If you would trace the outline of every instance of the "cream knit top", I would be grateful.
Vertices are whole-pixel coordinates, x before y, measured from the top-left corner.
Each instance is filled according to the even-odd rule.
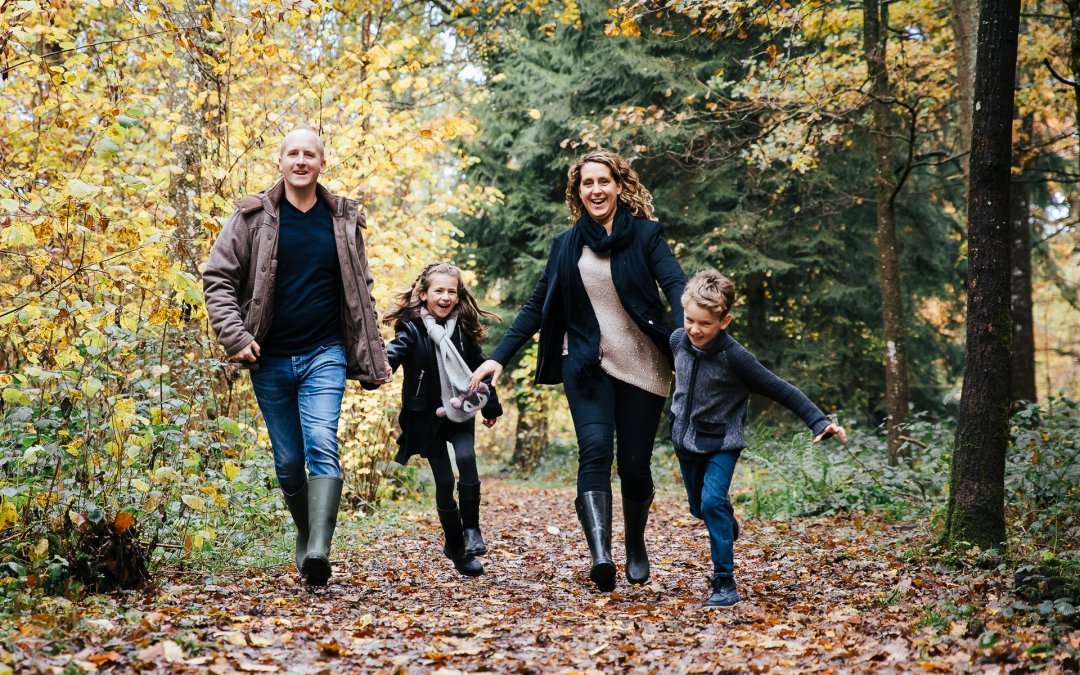
[[[672,381],[671,364],[655,343],[642,332],[622,306],[611,275],[610,254],[596,254],[588,246],[584,246],[578,265],[582,280],[600,328],[601,367],[610,376],[654,394],[665,398],[669,395]]]

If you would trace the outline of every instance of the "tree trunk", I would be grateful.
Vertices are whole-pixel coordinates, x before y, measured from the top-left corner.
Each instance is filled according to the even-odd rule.
[[[514,398],[518,413],[515,434],[515,446],[510,462],[511,466],[523,476],[528,476],[536,469],[542,453],[548,442],[548,421],[551,399],[550,393],[531,385],[527,385]]]
[[[203,172],[203,166],[216,164],[213,154],[221,151],[223,92],[221,80],[214,75],[205,56],[220,58],[221,38],[206,31],[201,21],[211,22],[215,18],[212,4],[186,0],[183,14],[173,14],[174,23],[184,28],[182,75],[186,85],[169,87],[168,93],[171,109],[179,113],[181,125],[187,129],[187,136],[176,143],[176,163],[183,170],[172,177],[167,193],[168,203],[175,209],[174,254],[188,272],[197,277],[205,254],[197,248],[197,243],[202,236],[201,217],[201,200],[208,185],[208,172]],[[200,103],[195,97],[204,94]]]
[[[952,467],[945,539],[952,548],[973,544],[985,548],[999,547],[1005,541],[1004,486],[1005,457],[1008,444],[1009,378],[1005,376],[1009,368],[1011,340],[1009,206],[1012,128],[1020,1],[1016,0],[983,0],[980,14],[970,170],[969,217],[969,248],[967,336],[964,382]]]
[[[966,197],[968,184],[968,168],[969,159],[967,155],[971,149],[971,132],[974,89],[974,71],[976,51],[975,33],[977,29],[978,5],[976,0],[950,0],[950,9],[955,41],[954,47],[957,77],[957,102],[959,113],[959,126],[961,146],[960,151],[964,157],[963,161]]]
[[[873,127],[872,132],[875,157],[876,243],[878,251],[885,349],[885,388],[889,465],[896,465],[901,441],[900,428],[908,419],[908,389],[904,338],[905,328],[898,259],[894,201],[897,189],[897,179],[893,168],[894,158],[891,146],[892,128],[889,103],[893,100],[886,62],[886,48],[888,17],[888,6],[876,0],[866,0],[864,12],[864,54],[871,82]]]
[[[1080,126],[1080,0],[1064,0],[1070,14],[1070,59],[1071,77],[1074,93],[1074,103],[1076,107],[1076,123]],[[1080,162],[1080,154],[1077,161]]]
[[[1019,167],[1018,180],[1012,183],[1010,196],[1011,254],[1011,284],[1012,344],[1010,376],[1010,407],[1014,410],[1022,401],[1033,402],[1037,400],[1035,368],[1035,351],[1033,327],[1032,280],[1032,236],[1030,220],[1030,189],[1023,179],[1027,161],[1018,155],[1013,164]],[[1032,136],[1033,119],[1029,113],[1021,122],[1018,144],[1029,144]]]
[[[767,305],[766,278],[763,272],[754,272],[746,275],[745,288],[746,305],[744,314],[746,318],[746,336],[747,344],[752,345],[761,352],[765,352],[765,347],[768,343],[767,328]]]

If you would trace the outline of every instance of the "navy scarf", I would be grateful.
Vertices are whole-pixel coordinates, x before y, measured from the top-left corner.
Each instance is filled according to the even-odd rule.
[[[600,339],[600,328],[582,280],[578,266],[583,247],[587,245],[595,253],[615,252],[624,248],[631,242],[633,235],[633,219],[629,210],[620,203],[614,217],[610,234],[586,212],[582,214],[572,228],[568,243],[562,250],[557,266],[563,297],[568,335],[568,353],[566,357],[570,376],[574,377],[581,391],[588,396],[595,392],[602,378]]]

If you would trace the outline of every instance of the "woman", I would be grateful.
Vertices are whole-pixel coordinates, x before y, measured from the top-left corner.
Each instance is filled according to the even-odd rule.
[[[643,537],[654,492],[650,466],[654,438],[672,377],[671,331],[657,286],[663,289],[677,325],[682,325],[681,295],[687,279],[662,235],[661,225],[652,219],[651,196],[627,161],[615,153],[600,151],[583,155],[569,168],[566,201],[574,225],[554,238],[546,267],[530,296],[490,358],[473,373],[472,387],[490,375],[495,381],[516,352],[540,330],[536,383],[563,383],[580,447],[576,507],[592,556],[591,580],[604,592],[615,588],[616,568],[611,557],[612,504],[610,470],[616,456],[623,497],[627,580],[638,585],[649,579],[649,562]]]

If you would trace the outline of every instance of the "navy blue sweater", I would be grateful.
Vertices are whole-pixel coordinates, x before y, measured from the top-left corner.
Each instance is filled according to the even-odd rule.
[[[750,392],[763,395],[783,405],[800,417],[816,436],[831,423],[823,412],[799,390],[764,367],[751,353],[723,330],[701,351],[692,345],[683,328],[679,328],[670,336],[670,343],[675,359],[675,387],[670,416],[673,445],[678,453],[696,455],[737,451],[746,448],[745,425]]]
[[[306,212],[300,211],[283,196],[279,203],[279,239],[277,255],[276,283],[273,319],[266,340],[260,344],[263,354],[270,356],[293,356],[306,353],[320,346],[345,343],[342,326],[342,281],[331,212],[327,204],[320,199]]]

